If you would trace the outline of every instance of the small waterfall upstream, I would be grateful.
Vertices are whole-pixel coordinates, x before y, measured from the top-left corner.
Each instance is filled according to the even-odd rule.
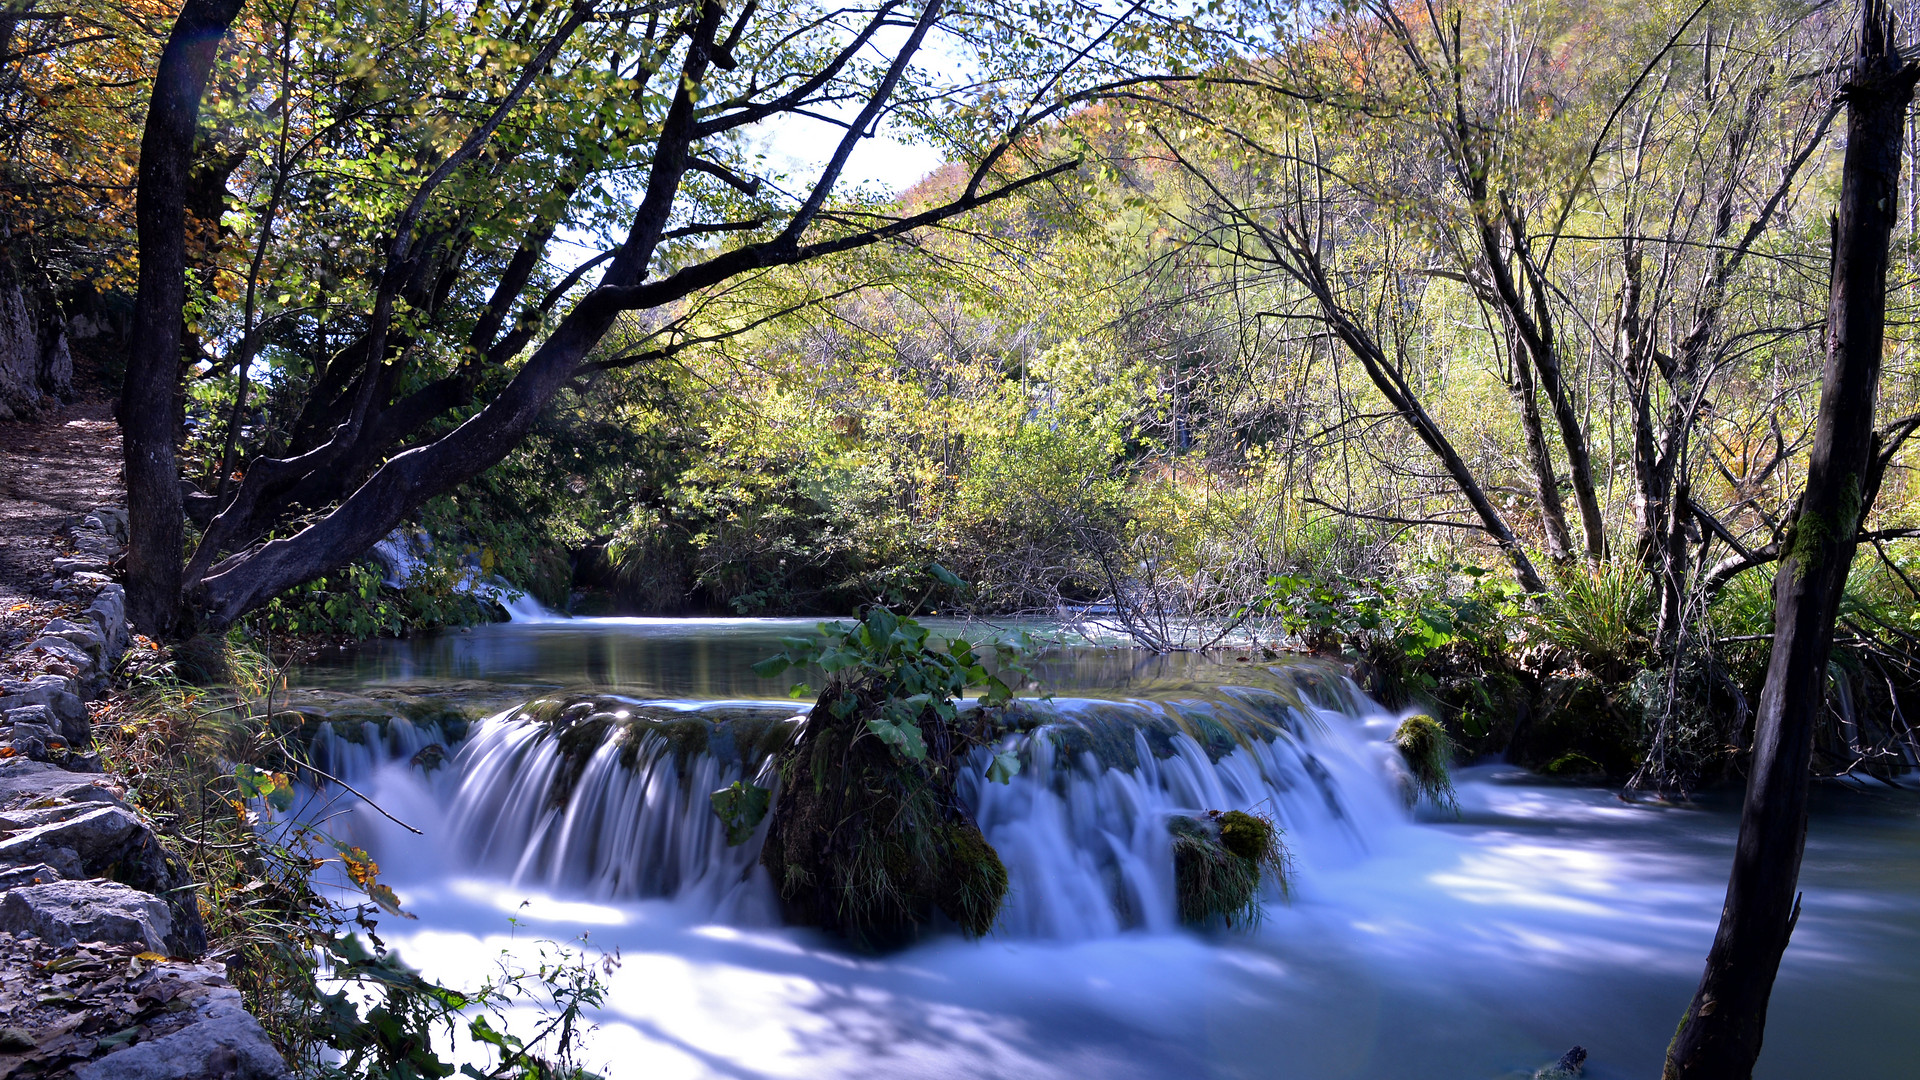
[[[1210,810],[1251,810],[1279,824],[1300,873],[1363,855],[1370,835],[1406,818],[1397,757],[1380,740],[1393,722],[1341,677],[1291,669],[1266,687],[1175,684],[1121,699],[1063,698],[1018,701],[995,720],[999,750],[1016,750],[1023,766],[1009,784],[985,780],[989,751],[977,749],[959,791],[1008,869],[1010,888],[996,932],[1019,938],[1081,941],[1131,929],[1166,930],[1178,925],[1168,819]],[[775,919],[771,884],[757,862],[765,821],[746,843],[731,847],[708,796],[738,780],[775,787],[774,756],[806,720],[792,703],[756,701],[663,701],[585,691],[544,696],[481,721],[430,781],[445,812],[450,845],[466,866],[520,887],[591,900],[674,899],[719,920],[766,924]],[[383,726],[315,737],[315,764],[339,777],[366,775],[381,762],[415,762],[451,743],[441,726],[396,719]]]
[[[507,613],[509,621],[517,623],[541,623],[565,620],[567,616],[547,608],[530,594],[518,589],[497,574],[484,572],[476,559],[466,566],[456,588],[461,591],[497,605]],[[383,567],[383,582],[390,587],[403,587],[427,568],[434,545],[432,537],[423,530],[400,528],[374,544],[368,554]]]

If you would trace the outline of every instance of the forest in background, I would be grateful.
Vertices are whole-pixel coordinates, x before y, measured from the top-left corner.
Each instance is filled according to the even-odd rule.
[[[1005,195],[879,241],[742,273],[617,320],[500,463],[409,511],[440,563],[402,591],[363,559],[263,602],[245,618],[277,632],[370,635],[482,617],[452,586],[476,568],[574,613],[832,614],[921,599],[935,564],[963,580],[924,599],[943,614],[1099,614],[1151,648],[1196,648],[1234,624],[1244,645],[1347,653],[1384,700],[1435,704],[1458,742],[1556,772],[1687,788],[1728,777],[1749,743],[1771,626],[1773,572],[1802,482],[1819,386],[1849,15],[1806,3],[1540,3],[1219,12],[1135,31],[1062,5],[1052,36],[983,16],[970,42],[1012,69],[1104,56],[1096,77],[1056,79],[1048,108],[1018,111],[992,95],[915,97],[890,120],[954,161],[899,196],[833,190],[823,210],[843,232],[962,203],[989,178]],[[578,254],[617,234],[653,159],[617,41],[663,11],[636,9],[561,35],[545,6],[358,2],[249,4],[218,54],[188,177],[180,473],[207,563],[309,527],[376,467],[474,418],[604,264]],[[17,5],[4,15],[7,281],[21,355],[65,349],[114,383],[134,333],[134,173],[148,84],[171,4]],[[1883,456],[1834,662],[1819,767],[1882,776],[1912,764],[1920,533],[1902,445],[1920,410],[1910,300],[1920,210],[1909,131],[1882,390]],[[666,275],[745,248],[804,188],[736,133],[691,172],[654,260]],[[311,453],[357,388],[375,323],[389,417],[460,383],[386,442],[235,525],[255,463]],[[545,42],[546,75],[483,151],[410,205],[411,185]],[[412,261],[390,261],[395,216],[411,213]],[[1180,77],[1131,79],[1129,62]]]

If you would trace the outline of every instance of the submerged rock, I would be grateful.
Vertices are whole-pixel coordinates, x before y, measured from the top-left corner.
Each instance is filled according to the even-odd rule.
[[[1571,1080],[1584,1074],[1584,1063],[1588,1056],[1588,1051],[1583,1047],[1576,1045],[1568,1050],[1556,1063],[1538,1070],[1533,1075],[1533,1080]]]
[[[511,719],[539,727],[560,753],[561,763],[547,789],[548,802],[555,807],[566,805],[589,762],[609,742],[618,745],[619,765],[630,771],[657,753],[668,754],[683,775],[696,757],[707,755],[722,769],[738,767],[749,776],[793,738],[796,727],[792,710],[782,706],[722,705],[689,709],[610,694],[553,694],[524,704]]]

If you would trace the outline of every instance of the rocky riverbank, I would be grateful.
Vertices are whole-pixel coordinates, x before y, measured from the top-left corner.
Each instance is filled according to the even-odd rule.
[[[288,1075],[285,1063],[225,977],[223,965],[206,959],[207,942],[195,884],[179,858],[126,798],[125,786],[104,770],[94,745],[88,703],[106,687],[129,642],[122,590],[105,576],[125,544],[125,513],[108,508],[85,515],[70,531],[70,553],[55,560],[54,612],[26,642],[0,659],[7,677],[0,679],[0,1077],[72,1077],[82,1080],[265,1080]]]

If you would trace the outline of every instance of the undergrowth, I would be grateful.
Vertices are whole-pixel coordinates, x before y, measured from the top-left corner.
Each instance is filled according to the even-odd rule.
[[[330,1080],[408,1080],[450,1076],[456,1068],[441,1056],[458,1045],[488,1064],[466,1075],[503,1080],[584,1080],[592,1076],[576,1060],[585,1011],[601,1003],[613,959],[590,957],[584,948],[543,943],[532,968],[503,954],[496,974],[472,990],[443,987],[410,970],[376,933],[382,918],[407,917],[369,853],[330,837],[323,828],[340,790],[311,783],[298,718],[275,710],[286,691],[284,672],[238,632],[202,645],[200,663],[217,668],[224,682],[204,687],[182,679],[172,655],[139,638],[126,656],[117,690],[95,714],[95,729],[107,766],[126,780],[129,798],[189,866],[209,944],[208,957],[225,963],[231,983],[298,1074]],[[530,1008],[542,1017],[536,1032],[518,1033],[502,1027],[506,1013]]]

